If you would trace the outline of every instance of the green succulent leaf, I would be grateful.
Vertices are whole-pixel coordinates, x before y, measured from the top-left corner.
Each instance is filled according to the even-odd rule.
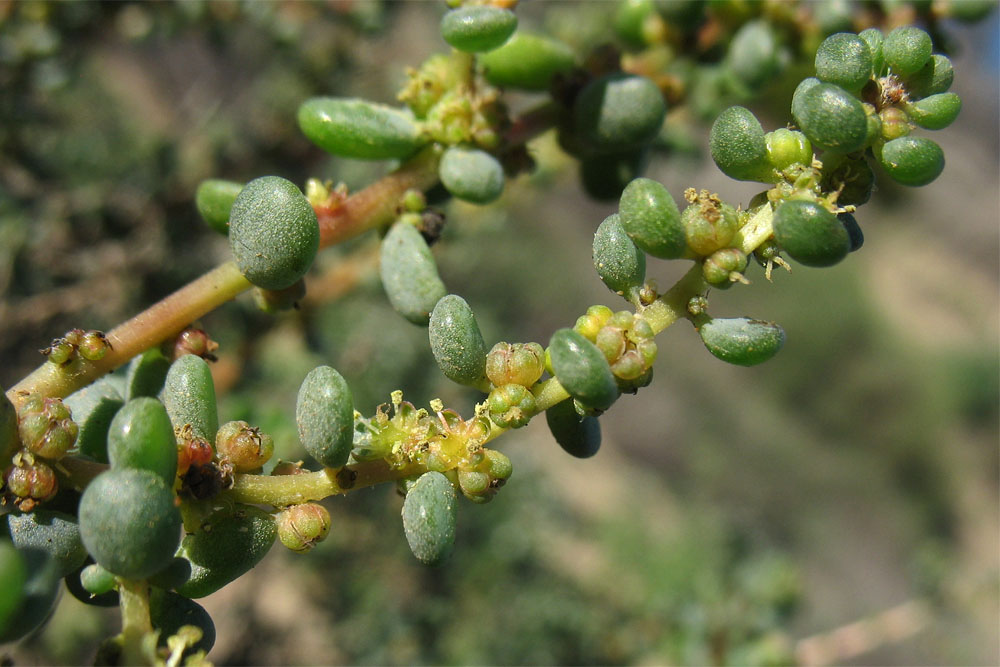
[[[850,240],[846,229],[836,216],[818,203],[800,200],[782,202],[775,211],[772,223],[775,239],[781,248],[798,262],[807,266],[822,267],[834,265],[844,259],[850,250]]]
[[[324,466],[339,467],[346,464],[353,444],[354,411],[352,394],[344,378],[334,369],[328,366],[319,366],[308,373],[299,390],[296,407],[296,419],[300,439],[306,451]]]
[[[851,33],[837,33],[826,38],[820,45],[815,58],[816,75],[821,81],[838,85],[845,90],[855,94],[859,93],[864,85],[871,79],[873,67],[872,53],[868,43],[858,35]]]
[[[63,512],[41,509],[36,509],[30,513],[12,512],[6,516],[7,530],[14,546],[18,549],[35,549],[46,552],[55,564],[57,576],[63,577],[80,568],[88,555],[81,540],[80,533],[76,518]]]
[[[473,148],[454,146],[444,152],[439,167],[439,176],[444,187],[456,198],[476,204],[485,204],[495,201],[503,192],[505,181],[503,168],[497,159],[485,151]]]
[[[901,184],[915,187],[925,185],[936,179],[944,169],[945,161],[943,151],[935,141],[921,137],[904,136],[888,142],[882,148],[880,159],[881,165],[892,178]]]
[[[446,295],[447,291],[439,276],[434,258],[426,242],[415,226],[404,221],[399,221],[392,226],[382,242],[380,253],[380,274],[383,286],[393,308],[411,322],[424,326],[428,324],[431,311],[440,299]]]
[[[649,142],[658,134],[666,113],[666,106],[659,88],[647,77],[617,73],[604,76],[592,81],[579,93],[574,104],[574,125],[576,134],[595,152],[620,151],[624,148],[641,146]]]
[[[113,468],[132,468],[148,470],[160,476],[171,487],[177,472],[178,459],[176,439],[171,421],[166,409],[160,401],[149,397],[140,397],[127,402],[115,415],[108,432],[108,458]]]
[[[329,153],[343,157],[372,160],[399,159],[407,157],[427,143],[417,122],[405,111],[359,99],[320,97],[310,99],[303,103],[298,109],[298,122],[301,130],[310,141]]]
[[[413,554],[418,560],[426,565],[439,565],[450,555],[454,545],[457,516],[457,495],[453,485],[443,474],[431,471],[421,475],[407,492],[402,509],[402,519],[405,536]]]
[[[581,334],[573,329],[564,328],[556,331],[550,340],[549,353],[554,374],[560,383],[572,397],[588,407],[598,410],[606,410],[617,400],[619,392],[615,378],[603,353]]]
[[[442,36],[448,44],[461,51],[476,53],[491,51],[503,45],[515,31],[518,23],[516,15],[508,9],[483,5],[461,7],[451,10],[442,17],[440,28]]]
[[[596,417],[588,416],[581,416],[574,407],[572,401],[566,400],[555,405],[546,410],[546,420],[551,433],[559,445],[569,454],[577,458],[589,458],[595,455],[599,449],[601,442],[601,433],[599,421]]]
[[[698,331],[707,349],[716,357],[729,363],[742,366],[753,366],[764,362],[774,357],[784,344],[785,336],[783,329],[775,323],[745,318],[710,319],[699,327]]]
[[[593,242],[593,260],[596,271],[601,279],[610,290],[628,299],[632,297],[642,286],[645,280],[646,263],[644,254],[625,232],[618,214],[612,214],[603,221],[596,231]]]
[[[179,357],[171,366],[166,377],[162,394],[162,400],[174,428],[178,430],[189,424],[194,435],[213,443],[218,429],[218,418],[214,383],[207,361],[195,355],[190,354]]]
[[[732,178],[739,180],[770,182],[775,181],[768,155],[765,134],[760,123],[751,111],[743,107],[733,106],[722,112],[714,122],[710,135],[710,148],[713,159],[721,171]]]
[[[196,190],[195,203],[198,213],[211,228],[223,235],[228,234],[229,226],[230,211],[237,196],[244,187],[242,183],[224,180],[211,179],[202,182]]]
[[[516,32],[504,45],[481,56],[478,60],[483,67],[487,80],[494,85],[536,91],[546,90],[557,73],[567,72],[575,66],[575,57],[571,48],[562,42],[540,35],[522,32]]]
[[[109,571],[128,579],[143,579],[157,572],[169,563],[180,540],[181,519],[172,489],[156,474],[145,470],[125,468],[109,470],[98,475],[84,491],[79,504],[79,529],[84,546],[97,563]]]
[[[458,295],[450,294],[439,300],[431,314],[428,331],[430,346],[435,359],[445,376],[456,383],[472,386],[479,384],[485,376],[487,349],[474,314],[468,303]]]
[[[659,182],[646,178],[633,179],[625,188],[619,202],[619,218],[624,231],[640,249],[653,256],[664,259],[675,259],[683,256],[688,248],[679,210],[675,201],[666,188]]]
[[[318,220],[312,206],[296,185],[285,179],[275,176],[266,176],[254,180],[247,184],[236,198],[230,215],[229,236],[231,249],[239,269],[250,282],[265,289],[280,290],[291,286],[304,276],[312,264],[318,250],[320,238]]]
[[[815,146],[826,150],[847,153],[859,150],[864,147],[868,136],[868,121],[864,108],[859,100],[837,85],[826,83],[820,83],[804,90],[801,95],[797,89],[792,107],[794,116],[802,131]]]

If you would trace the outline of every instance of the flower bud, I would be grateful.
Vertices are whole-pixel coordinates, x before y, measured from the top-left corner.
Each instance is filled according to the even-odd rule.
[[[747,256],[738,248],[725,248],[714,253],[705,259],[703,265],[703,275],[707,283],[724,289],[740,279],[741,272],[745,270],[747,265]]]
[[[735,209],[728,204],[722,202],[716,195],[704,190],[696,194],[693,188],[684,193],[690,204],[681,215],[688,246],[692,251],[700,255],[708,255],[728,245],[734,237],[739,225]]]
[[[574,329],[580,333],[586,338],[592,342],[594,342],[598,333],[602,327],[604,327],[611,318],[614,312],[609,308],[602,305],[595,305],[588,308],[586,314],[580,317],[574,325]]]
[[[205,359],[212,360],[213,354],[218,348],[218,343],[211,339],[207,332],[199,328],[189,327],[180,332],[174,342],[173,351],[173,360],[178,359],[186,354],[190,354]]]
[[[511,384],[520,385],[527,387],[534,385],[542,375],[544,368],[544,349],[537,343],[512,343],[500,342],[495,345],[487,355],[486,360],[486,375],[495,386],[501,386]]]
[[[488,467],[488,472],[495,486],[497,481],[504,482],[509,479],[512,473],[512,465],[509,457],[497,450],[489,449],[484,449]]]
[[[48,397],[43,399],[35,393],[24,401],[19,418],[19,436],[21,441],[28,450],[41,457],[54,460],[62,458],[75,443],[78,433],[78,425],[72,421],[70,411],[59,398]]]
[[[273,454],[274,448],[273,439],[268,434],[262,434],[258,428],[249,426],[245,421],[231,421],[221,426],[216,435],[216,449],[221,460],[227,460],[232,466],[234,472],[248,472],[259,468],[270,459]]]
[[[314,503],[304,503],[289,507],[277,515],[277,535],[282,544],[289,549],[297,553],[306,553],[327,537],[331,526],[331,518],[328,511],[321,505]]]
[[[517,428],[526,425],[536,410],[536,404],[533,394],[525,387],[519,384],[506,384],[495,388],[488,396],[487,401],[491,419],[498,425],[505,428]]]
[[[486,473],[478,471],[471,471],[459,470],[457,474],[457,478],[460,489],[465,496],[471,499],[478,496],[482,496],[486,494],[491,490],[490,485],[490,476]]]
[[[32,501],[43,502],[55,496],[58,490],[58,483],[54,472],[51,467],[28,456],[24,456],[19,459],[15,457],[15,463],[5,471],[4,480],[8,491],[23,500],[20,505],[23,511],[30,511],[36,503]]]
[[[911,130],[910,119],[905,111],[895,107],[885,107],[879,114],[881,136],[884,140],[889,141],[909,134]]]

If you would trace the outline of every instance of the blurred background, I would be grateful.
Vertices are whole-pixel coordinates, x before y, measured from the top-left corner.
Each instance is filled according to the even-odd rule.
[[[325,501],[335,523],[330,538],[306,557],[277,548],[249,575],[202,602],[215,619],[219,638],[209,658],[218,664],[782,664],[796,660],[854,664],[999,664],[998,461],[998,303],[998,13],[977,24],[947,23],[964,108],[957,124],[932,136],[944,146],[948,167],[933,185],[913,190],[885,183],[859,214],[866,246],[834,269],[795,268],[768,283],[756,265],[747,274],[753,284],[713,295],[712,314],[776,320],[787,331],[787,346],[773,361],[751,370],[713,359],[684,322],[662,334],[653,384],[602,416],[603,448],[590,460],[574,460],[559,450],[541,419],[497,442],[513,461],[516,474],[490,505],[461,504],[456,552],[442,568],[427,569],[411,558],[399,522],[401,499],[389,485]],[[276,173],[302,184],[311,176],[363,187],[389,165],[329,159],[296,130],[295,109],[308,96],[328,94],[392,102],[408,67],[445,48],[436,30],[445,3],[2,3],[0,7],[0,381],[7,388],[43,360],[37,351],[71,327],[108,329],[228,257],[228,243],[199,221],[192,200],[199,181],[211,177],[243,181]],[[244,296],[200,322],[221,345],[215,372],[222,420],[244,419],[274,435],[281,459],[301,459],[292,417],[297,386],[315,364],[332,364],[348,378],[359,410],[368,415],[398,387],[418,406],[437,396],[467,416],[480,396],[448,382],[432,363],[425,332],[392,312],[378,282],[370,236],[320,254],[300,311],[267,317]],[[532,145],[537,173],[519,177],[495,206],[445,205],[448,223],[436,253],[444,282],[473,305],[487,341],[541,341],[595,303],[625,307],[603,287],[590,265],[592,232],[615,205],[591,202],[582,191],[574,164],[547,135]],[[98,641],[118,631],[117,611],[87,607],[65,594],[51,622],[33,638],[0,651],[17,665],[91,662]],[[698,151],[676,149],[654,156],[647,171],[679,197],[685,187],[709,188],[733,203],[748,201],[760,187],[728,180]],[[545,28],[569,40],[613,40],[610,3],[534,3],[519,10],[522,26]],[[769,129],[783,125],[791,89],[775,89],[751,105]],[[687,267],[651,260],[648,272],[665,288]],[[679,143],[707,147],[707,125]],[[513,97],[515,111],[538,100]],[[877,622],[849,625],[891,610]]]

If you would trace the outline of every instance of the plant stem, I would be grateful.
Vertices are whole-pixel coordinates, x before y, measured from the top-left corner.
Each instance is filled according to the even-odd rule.
[[[111,346],[102,360],[94,362],[78,359],[66,366],[46,362],[6,392],[11,401],[18,407],[26,392],[36,392],[44,396],[64,397],[120,366],[139,353],[177,334],[194,321],[252,286],[233,262],[225,262],[109,332],[106,337]],[[427,189],[436,182],[437,151],[429,147],[394,172],[350,196],[339,207],[317,211],[321,233],[321,247],[326,247],[353,237],[389,221],[394,214],[400,197],[409,188]]]
[[[755,211],[748,222],[738,230],[732,245],[739,248],[748,256],[770,237],[773,232],[772,222],[774,210],[770,204],[764,204]]]
[[[235,474],[233,486],[222,493],[236,502],[269,505],[280,507],[316,500],[362,488],[407,477],[424,472],[422,467],[415,465],[394,469],[384,461],[372,461],[336,468],[325,468],[319,471],[289,475],[270,476],[247,474]]]
[[[149,586],[145,580],[136,581],[118,578],[119,586],[120,607],[122,619],[122,660],[125,665],[139,665],[148,664],[143,649],[144,638],[152,631],[149,602]]]

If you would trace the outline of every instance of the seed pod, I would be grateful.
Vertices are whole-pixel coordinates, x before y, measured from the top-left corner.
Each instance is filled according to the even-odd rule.
[[[882,32],[876,28],[868,28],[858,33],[858,37],[865,42],[868,47],[872,65],[872,75],[877,77],[882,75],[885,63],[883,50],[884,36]]]
[[[308,453],[325,466],[337,468],[346,464],[353,444],[354,411],[352,394],[346,382],[338,372],[329,366],[319,366],[311,371],[304,380],[299,390],[296,407],[296,418],[300,440]]]
[[[943,170],[945,163],[944,155],[939,145],[932,140],[921,137],[906,136],[888,142],[883,146],[880,158],[881,165],[892,178],[902,184],[910,186],[920,186],[928,184],[937,178]]]
[[[111,572],[128,579],[143,579],[163,568],[170,562],[179,542],[181,521],[174,494],[161,477],[146,470],[125,468],[109,470],[97,476],[84,491],[79,504],[79,528],[83,543],[95,561]]]
[[[504,188],[504,175],[503,168],[497,159],[484,151],[474,148],[451,146],[444,152],[439,167],[439,176],[444,187],[456,198],[476,204],[487,204],[499,198]]]
[[[276,176],[265,176],[254,180],[247,184],[236,198],[231,211],[229,239],[232,252],[239,269],[250,282],[259,287],[276,290],[287,288],[303,277],[310,267],[318,251],[320,236],[317,218],[312,206],[294,183]]]
[[[837,215],[838,220],[843,224],[848,234],[850,246],[850,252],[854,252],[862,247],[864,242],[864,237],[863,232],[854,215],[850,213],[845,212]]]
[[[77,348],[80,356],[84,359],[91,361],[98,361],[104,358],[110,346],[103,332],[91,330],[84,333],[77,344]]]
[[[453,485],[443,474],[436,472],[427,472],[420,476],[408,491],[402,507],[402,517],[404,532],[411,551],[416,558],[426,565],[438,565],[450,555],[454,545],[457,516],[457,497]]]
[[[512,343],[500,342],[492,348],[486,358],[485,369],[486,375],[495,386],[514,384],[530,387],[535,384],[541,376],[544,369],[544,351],[538,343]]]
[[[727,246],[732,240],[739,227],[739,222],[734,208],[706,191],[702,191],[694,202],[683,211],[681,219],[686,234],[687,244],[691,251],[700,255],[707,255]]]
[[[864,147],[868,130],[867,116],[860,101],[838,86],[826,83],[820,83],[804,91],[798,99],[793,98],[793,114],[802,131],[812,143],[822,149],[845,153],[856,151]]]
[[[245,185],[232,181],[211,179],[202,182],[198,187],[195,196],[195,204],[199,214],[206,223],[214,230],[224,235],[228,234],[230,213],[234,201]]]
[[[3,584],[0,588],[0,628],[6,628],[11,617],[18,609],[23,601],[28,573],[24,557],[11,543],[5,540],[0,540],[0,580]]]
[[[943,129],[951,124],[957,117],[961,109],[961,99],[954,93],[938,93],[905,105],[904,108],[911,121],[923,128],[933,130]]]
[[[559,403],[546,410],[546,421],[553,436],[561,447],[569,454],[577,458],[588,458],[596,454],[600,446],[601,440],[600,424],[597,418],[590,416],[581,416],[575,409],[572,402],[567,400]]]
[[[462,297],[451,294],[439,299],[430,316],[428,333],[431,350],[438,365],[446,377],[459,384],[475,386],[485,377],[486,351],[485,344],[473,311]]]
[[[112,421],[108,434],[108,458],[113,468],[131,468],[148,470],[161,477],[168,486],[172,486],[177,472],[178,459],[176,442],[172,424],[165,408],[158,400],[148,397],[141,397],[129,401],[117,413]]]
[[[739,274],[745,270],[747,265],[747,256],[739,248],[725,248],[715,252],[703,261],[703,276],[708,283],[722,289],[729,287],[734,281],[740,278]]]
[[[645,279],[645,255],[632,241],[626,233],[617,214],[612,214],[603,221],[595,233],[593,244],[593,260],[596,271],[601,279],[610,290],[630,300],[642,286]]]
[[[196,626],[201,632],[201,638],[186,650],[190,652],[199,651],[209,652],[214,645],[216,637],[215,626],[208,612],[197,603],[182,595],[172,592],[153,588],[150,593],[150,619],[152,626],[159,630],[158,646],[162,647],[167,646],[168,639],[178,633],[183,626]]]
[[[15,610],[10,612],[8,620],[0,625],[0,644],[16,640],[28,635],[41,625],[49,616],[56,602],[60,588],[60,580],[57,563],[43,551],[35,549],[29,549],[18,552],[24,565],[24,578],[20,596],[15,593],[7,599],[21,598]],[[0,590],[7,590],[6,581],[4,585]]]
[[[687,244],[677,205],[667,189],[659,182],[646,178],[637,178],[630,182],[622,193],[619,204],[619,218],[624,231],[639,248],[652,256],[664,259],[673,259],[681,257],[686,251]]]
[[[518,23],[516,15],[511,10],[490,6],[464,6],[449,11],[441,18],[440,29],[442,36],[447,43],[460,51],[478,53],[491,51],[503,45],[515,31]]]
[[[644,172],[649,160],[649,149],[644,147],[621,152],[582,156],[580,160],[580,179],[586,193],[592,198],[598,201],[613,201],[619,199],[625,187]]]
[[[277,537],[285,547],[297,553],[305,553],[309,551],[326,538],[331,528],[331,518],[328,511],[321,505],[317,503],[304,503],[286,508],[276,516]]]
[[[857,94],[871,78],[873,65],[872,55],[868,43],[856,34],[842,32],[828,36],[820,45],[815,58],[816,75],[821,81],[838,85],[846,91]]]
[[[175,360],[186,354],[191,354],[210,361],[214,361],[214,353],[219,347],[218,343],[212,340],[204,330],[190,326],[179,333],[174,341],[170,359]]]
[[[726,318],[724,319],[712,319],[700,326],[698,331],[707,349],[716,357],[729,363],[742,366],[752,366],[770,360],[784,345],[785,337],[783,329],[775,323],[745,318]]]
[[[775,178],[769,161],[764,131],[754,114],[744,107],[732,106],[721,113],[714,122],[710,135],[710,148],[713,159],[721,171],[732,178],[739,180],[773,182]]]
[[[131,361],[127,369],[125,384],[125,399],[130,400],[140,397],[157,397],[162,390],[170,365],[170,361],[157,346],[148,350]]]
[[[877,131],[871,132],[878,139],[889,141],[909,134],[912,128],[909,117],[902,109],[895,107],[885,107],[876,117],[873,113],[869,118],[878,118]]]
[[[99,596],[114,590],[116,582],[115,575],[96,563],[93,563],[82,568],[80,572],[79,579],[83,589],[93,596]]]
[[[202,358],[189,354],[181,357],[172,364],[167,374],[162,395],[162,400],[174,428],[180,430],[186,425],[190,425],[191,433],[195,436],[212,442],[218,429],[218,420],[214,384],[209,367]]]
[[[191,562],[191,574],[188,580],[176,588],[177,592],[186,597],[199,598],[215,592],[253,568],[266,554],[274,542],[277,533],[274,518],[269,514],[253,506],[237,505],[232,514],[217,514],[209,519],[198,532],[186,535],[182,541],[177,554]]]
[[[772,224],[776,241],[793,259],[806,266],[821,267],[830,266],[839,262],[847,255],[850,249],[850,241],[846,230],[833,213],[817,203],[801,200],[794,200],[781,203],[775,211]]]
[[[525,387],[518,384],[506,384],[495,388],[488,396],[487,401],[490,417],[497,425],[506,428],[519,428],[527,424],[536,410],[536,404],[533,394]]]
[[[447,291],[438,274],[436,264],[426,242],[414,225],[401,221],[393,225],[382,242],[380,253],[380,274],[383,286],[393,308],[411,322],[424,326],[428,324],[431,311],[440,299],[446,295]]]
[[[14,546],[20,550],[33,549],[45,552],[52,558],[55,564],[57,575],[61,578],[81,567],[87,557],[87,553],[81,540],[76,518],[62,512],[38,509],[29,513],[13,512],[6,516],[7,529]]]
[[[517,32],[502,46],[479,57],[479,62],[483,66],[486,78],[492,85],[538,91],[547,90],[554,75],[571,70],[575,63],[574,55],[570,47],[559,41],[543,36],[521,32]]]
[[[463,495],[473,501],[477,502],[491,491],[490,486],[490,479],[489,475],[483,472],[472,470],[458,470],[457,477],[459,487]]]
[[[75,443],[79,430],[77,424],[72,421],[70,411],[59,398],[47,397],[43,399],[35,393],[23,402],[19,418],[18,432],[21,441],[30,452],[44,458],[55,460],[62,458]]]
[[[216,450],[220,458],[232,465],[234,472],[241,473],[253,471],[263,466],[273,456],[274,446],[272,437],[263,433],[257,428],[250,427],[246,421],[231,421],[221,426],[216,436]]]
[[[488,467],[488,473],[492,480],[504,482],[512,476],[512,464],[509,458],[501,452],[497,450],[483,448],[483,451],[486,455]]]
[[[599,349],[575,330],[566,328],[555,331],[550,341],[549,352],[556,378],[571,396],[588,407],[598,410],[606,410],[617,400],[619,392],[613,375],[606,359]]]
[[[639,147],[651,141],[659,132],[666,114],[666,106],[659,88],[647,77],[617,73],[592,80],[578,95],[573,105],[574,126],[577,136],[596,152],[620,151],[628,147]]]
[[[210,463],[215,455],[212,446],[207,440],[195,436],[187,437],[188,433],[183,433],[177,447],[177,474],[183,478],[192,467],[202,466]]]
[[[586,338],[592,342],[596,341],[596,337],[602,328],[607,324],[614,314],[609,307],[599,305],[588,307],[586,314],[577,319],[574,329],[580,333]]]
[[[307,100],[298,109],[298,122],[301,130],[309,140],[327,152],[343,157],[372,160],[399,159],[406,158],[426,143],[419,126],[408,114],[398,109],[358,99],[319,97]]]
[[[783,67],[778,40],[774,30],[766,20],[753,20],[742,25],[733,36],[725,60],[726,70],[741,83],[752,89],[765,85],[777,75]]]
[[[883,44],[883,51],[886,63],[892,72],[898,75],[905,76],[913,74],[921,70],[931,57],[932,47],[932,42],[928,33],[920,28],[909,26],[902,26],[894,29],[887,35]]]
[[[948,57],[940,54],[934,54],[920,70],[906,78],[906,85],[912,97],[921,98],[945,92],[951,87],[954,77],[953,65]]]
[[[15,465],[8,467],[3,475],[8,491],[20,498],[25,499],[27,506],[23,508],[27,511],[35,506],[35,501],[42,502],[49,500],[55,496],[58,490],[58,483],[54,472],[51,467],[39,461],[30,462],[22,460]]]

